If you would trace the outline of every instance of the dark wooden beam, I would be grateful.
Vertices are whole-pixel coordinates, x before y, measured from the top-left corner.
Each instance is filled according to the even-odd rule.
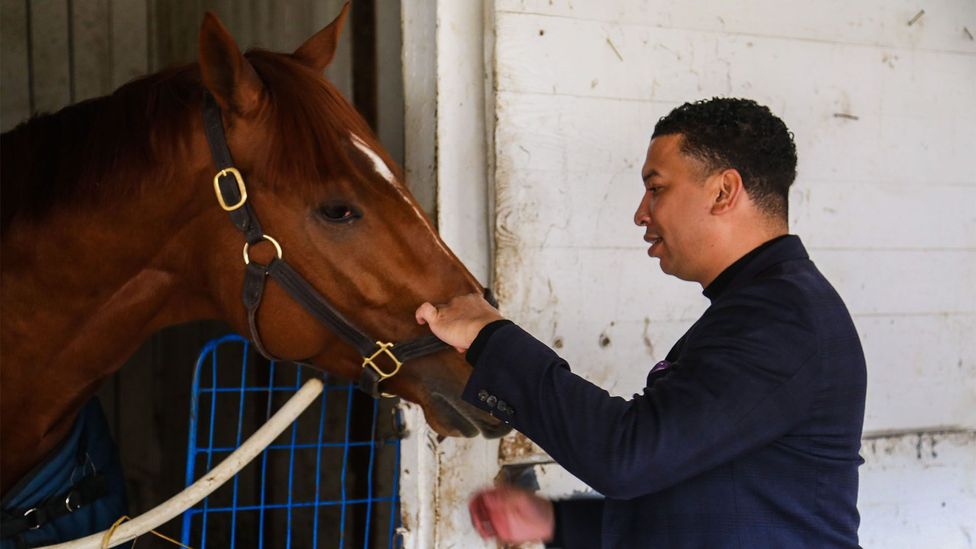
[[[376,5],[375,0],[354,0],[351,7],[351,14],[352,54],[353,90],[353,104],[362,115],[373,130],[377,130],[377,58],[376,35]]]

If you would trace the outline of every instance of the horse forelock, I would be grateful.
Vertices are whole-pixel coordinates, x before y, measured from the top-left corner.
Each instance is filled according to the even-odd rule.
[[[251,50],[246,56],[265,84],[269,111],[262,123],[270,137],[264,141],[265,151],[259,162],[265,183],[273,187],[289,187],[294,191],[296,186],[319,187],[328,181],[343,177],[364,181],[375,180],[366,170],[376,171],[392,185],[403,180],[396,165],[379,145],[372,131],[363,119],[333,85],[289,56],[260,50]],[[376,166],[377,158],[388,172],[389,177]],[[363,145],[373,154],[364,154]]]

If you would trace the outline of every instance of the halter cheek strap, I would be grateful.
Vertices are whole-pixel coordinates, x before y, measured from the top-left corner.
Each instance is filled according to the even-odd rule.
[[[257,315],[262,299],[267,278],[271,278],[320,322],[356,349],[364,359],[358,384],[361,390],[374,397],[393,396],[379,391],[379,383],[397,374],[404,362],[446,349],[447,345],[431,334],[402,343],[383,342],[368,336],[347,319],[324,297],[283,259],[283,252],[277,241],[265,234],[249,202],[243,177],[233,164],[226,142],[220,109],[211,94],[205,93],[203,104],[204,129],[218,173],[214,176],[214,190],[219,204],[229,215],[232,222],[245,236],[244,256],[245,270],[242,300],[247,313],[251,338],[259,352],[270,360],[279,360],[268,352],[261,339],[257,323]],[[251,261],[248,254],[249,247],[265,240],[275,245],[276,256],[266,265]],[[485,298],[494,306],[498,307],[490,291],[485,289]],[[385,369],[380,363],[387,363]]]

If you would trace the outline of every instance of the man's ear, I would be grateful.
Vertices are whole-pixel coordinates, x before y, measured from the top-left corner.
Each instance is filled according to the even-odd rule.
[[[294,52],[293,57],[317,72],[321,72],[331,63],[334,58],[340,35],[349,11],[350,5],[348,1],[343,7],[339,15],[327,26],[308,39]]]
[[[199,61],[203,83],[216,100],[223,111],[242,115],[253,111],[259,104],[263,90],[263,84],[251,65],[242,54],[238,46],[228,31],[213,13],[206,12],[201,27],[199,41]]]
[[[740,173],[737,170],[729,168],[724,170],[714,176],[714,187],[715,199],[711,209],[711,213],[717,215],[723,214],[729,212],[741,201],[746,199],[746,193]]]

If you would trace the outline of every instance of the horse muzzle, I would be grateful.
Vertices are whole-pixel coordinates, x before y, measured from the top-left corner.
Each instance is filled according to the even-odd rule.
[[[458,399],[435,392],[431,394],[429,405],[439,421],[431,421],[430,416],[427,421],[433,425],[437,423],[446,422],[458,432],[456,433],[440,433],[440,434],[469,437],[474,437],[480,434],[489,439],[502,437],[511,431],[511,426],[489,415],[475,407]]]

